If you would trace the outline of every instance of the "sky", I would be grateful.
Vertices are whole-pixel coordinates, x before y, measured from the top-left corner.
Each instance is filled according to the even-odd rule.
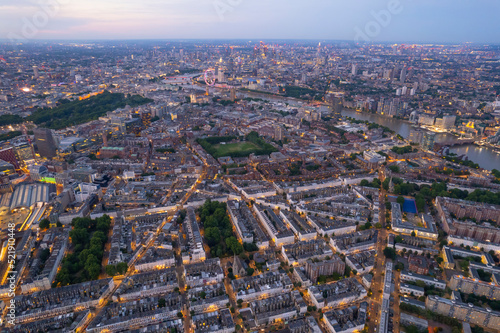
[[[459,43],[466,42],[489,43],[500,43],[500,1],[496,0],[0,0],[0,38],[21,41],[44,39],[85,40],[108,39],[295,39],[364,41],[375,42],[412,42]]]

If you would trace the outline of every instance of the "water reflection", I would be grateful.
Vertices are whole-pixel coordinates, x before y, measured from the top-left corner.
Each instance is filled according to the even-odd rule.
[[[469,145],[456,146],[452,147],[449,151],[460,155],[465,154],[471,160],[480,165],[480,167],[491,170],[495,168],[500,170],[500,154],[488,147],[484,147],[468,144]],[[409,135],[412,125],[411,123],[398,119],[381,116],[376,114],[362,113],[351,110],[343,110],[342,115],[351,117],[360,120],[365,120],[385,126],[393,130],[405,138]],[[446,133],[436,133],[436,142],[441,143],[457,139],[454,135]]]

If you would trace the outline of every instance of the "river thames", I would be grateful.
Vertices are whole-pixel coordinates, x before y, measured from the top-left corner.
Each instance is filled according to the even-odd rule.
[[[450,152],[456,153],[458,155],[464,154],[468,156],[469,160],[479,164],[479,166],[485,169],[491,170],[496,168],[500,170],[500,154],[495,152],[493,149],[472,144],[467,144],[450,148]],[[343,109],[342,115],[354,118],[360,120],[366,120],[389,128],[404,137],[408,137],[412,125],[408,122],[375,114],[357,112],[353,110]],[[456,137],[451,134],[445,133],[436,133],[436,137],[435,141],[440,143],[456,139]]]

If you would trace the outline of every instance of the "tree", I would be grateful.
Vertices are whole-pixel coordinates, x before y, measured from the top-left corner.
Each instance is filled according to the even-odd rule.
[[[88,265],[86,265],[87,267],[85,268],[89,277],[90,280],[97,280],[101,269],[100,264],[96,262],[92,262]]]
[[[416,237],[416,235],[415,231],[412,231],[411,234],[412,237]]]
[[[203,291],[200,293],[200,297],[203,299],[207,298],[206,297],[206,293],[207,292]]]
[[[254,269],[250,267],[248,267],[246,271],[248,276],[249,276],[253,275],[254,271]]]
[[[351,268],[347,265],[345,265],[345,270],[344,274],[346,277],[350,277],[351,272]]]
[[[386,247],[383,251],[385,257],[389,259],[395,260],[396,258],[396,253],[395,249],[390,247]]]
[[[395,165],[391,165],[388,167],[392,172],[397,173],[399,173],[400,169],[399,170],[399,166]]]
[[[72,243],[75,244],[85,244],[88,242],[89,238],[89,234],[87,230],[78,228],[79,229],[75,229],[71,230],[69,234],[71,238]]]
[[[46,248],[47,249],[42,250],[40,254],[40,259],[44,262],[49,258],[50,254],[50,249]]]
[[[103,215],[103,216],[96,219],[96,229],[99,231],[104,233],[105,234],[107,233],[111,225],[111,218],[107,215]]]
[[[205,229],[205,238],[209,246],[210,247],[211,247],[219,243],[221,235],[220,236],[219,228],[215,227],[210,227]]]
[[[403,196],[398,196],[396,201],[401,205],[402,208],[403,205],[405,200]]]
[[[425,208],[425,199],[423,195],[419,193],[415,196],[416,204],[418,211],[423,211]]]
[[[42,230],[45,230],[49,228],[50,226],[50,221],[47,219],[42,219],[44,220],[40,221],[39,226]]]
[[[415,282],[418,287],[425,288],[426,286],[425,282],[420,280],[419,280]]]
[[[243,246],[245,251],[250,252],[258,251],[258,248],[256,244],[254,243],[244,243]]]
[[[154,101],[137,95],[126,96],[122,93],[112,93],[105,91],[104,93],[82,100],[70,101],[66,99],[59,100],[56,107],[50,108],[39,108],[25,119],[32,121],[36,124],[48,128],[55,129],[59,129],[88,122],[94,120],[110,111],[129,105],[133,107]]]
[[[227,238],[225,242],[226,242],[226,246],[230,249],[232,253],[238,255],[242,252],[243,252],[243,247],[234,236],[230,236],[232,237]]]
[[[183,317],[183,316],[182,312],[178,312],[177,315],[178,318],[182,319]]]
[[[408,333],[420,333],[420,331],[415,325],[411,325],[406,327],[405,326],[405,331]]]
[[[159,308],[163,308],[166,307],[166,302],[165,298],[160,298],[158,301],[158,306]]]
[[[121,274],[121,275],[125,274],[128,268],[128,267],[127,263],[123,262],[121,262],[117,264],[116,267],[117,272]]]
[[[110,276],[115,276],[117,272],[116,271],[116,266],[114,265],[107,265],[106,268],[106,274],[108,274]]]

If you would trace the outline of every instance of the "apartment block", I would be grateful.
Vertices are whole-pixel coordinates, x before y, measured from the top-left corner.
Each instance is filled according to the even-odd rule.
[[[413,281],[411,282],[423,281],[426,285],[433,286],[438,289],[445,289],[446,287],[446,283],[445,281],[434,278],[427,276],[414,273],[406,271],[402,271],[400,277],[402,281]]]
[[[344,254],[356,253],[362,251],[371,250],[375,248],[377,240],[378,231],[373,229],[361,231],[350,234],[332,237],[330,240],[330,244],[336,252],[340,252]]]
[[[113,303],[105,307],[90,324],[86,331],[90,333],[104,332],[120,332],[132,328],[136,329],[162,323],[169,321],[171,322],[172,327],[178,327],[179,320],[177,314],[181,308],[181,301],[180,296],[176,293],[172,293],[159,297],[149,297],[134,301],[122,303]],[[165,307],[160,304],[164,299]]]
[[[402,283],[400,285],[400,291],[402,294],[406,294],[415,296],[417,297],[424,296],[425,292],[424,293],[424,288],[418,286]]]
[[[227,209],[237,233],[239,239],[243,242],[250,243],[254,242],[260,249],[265,249],[269,247],[269,243],[270,237],[266,234],[257,221],[248,207],[245,202],[241,202],[234,200],[229,200],[227,203]]]
[[[254,204],[253,208],[261,223],[268,234],[268,235],[275,243],[276,247],[280,248],[284,245],[289,244],[293,244],[295,239],[293,232],[287,228],[285,222],[276,215],[272,209],[263,206],[258,204]]]
[[[315,227],[319,235],[324,236],[326,235],[330,237],[333,236],[339,236],[354,233],[357,227],[354,221],[350,221],[338,219],[328,217],[324,217],[317,215],[319,216],[307,216],[307,220]]]
[[[229,302],[229,299],[224,283],[220,282],[220,283],[195,287],[188,290],[188,297],[190,310],[195,311],[195,313],[210,312],[218,309],[225,308],[227,303]]]
[[[342,304],[346,304],[360,300],[367,296],[367,290],[354,278],[350,278],[331,283],[320,285],[314,285],[308,288],[311,299],[315,306],[319,309],[334,307],[336,307]]]
[[[496,223],[500,223],[500,206],[457,199],[438,197],[436,199],[436,207],[444,229],[449,235],[467,238],[481,242],[492,243],[496,244],[500,243],[500,229],[486,221],[492,221]],[[458,219],[465,219],[465,221]]]
[[[232,317],[231,313],[228,308],[206,313],[198,314],[192,316],[191,326],[195,333],[231,333],[235,331],[235,324]]]
[[[490,299],[500,299],[500,285],[496,283],[492,282],[487,282],[481,281],[477,279],[465,277],[461,275],[453,275],[449,282],[449,287],[454,290],[469,294],[474,294],[478,296],[485,296]]]
[[[286,274],[281,274],[277,272],[266,272],[259,275],[251,276],[231,281],[233,290],[236,294],[236,299],[241,299],[244,301],[248,301],[260,298],[268,297],[285,292],[290,291],[293,286],[292,282]]]
[[[374,267],[376,251],[374,250],[367,251],[363,251],[351,254],[346,256],[345,259],[346,263],[352,270],[356,270],[358,274],[364,274],[370,272]]]
[[[191,264],[185,266],[185,273],[186,285],[193,287],[211,284],[215,284],[223,281],[224,277],[224,273],[218,258],[212,258],[200,263]]]
[[[118,288],[113,296],[113,301],[126,301],[145,298],[173,292],[173,291],[178,285],[177,277],[175,268],[167,268],[133,275],[126,278]]]
[[[324,313],[323,317],[323,321],[329,333],[348,333],[355,332],[363,330],[366,323],[368,303],[363,301],[359,306],[354,305],[343,309],[333,310]]]
[[[317,235],[317,233],[313,226],[309,225],[307,221],[296,213],[292,211],[284,210],[280,210],[280,217],[284,220],[287,225],[294,233],[300,241],[303,241],[315,239]]]
[[[475,306],[471,304],[463,303],[459,297],[454,297],[454,299],[447,299],[432,295],[426,298],[426,308],[437,313],[455,318],[460,321],[492,329],[498,329],[500,326],[500,312],[492,311],[491,309],[487,309]]]
[[[305,241],[300,241],[296,243],[292,244],[284,245],[281,250],[283,256],[289,265],[295,265],[305,263],[309,259],[315,258],[320,260],[333,255],[333,252],[326,242],[322,239],[315,240]]]
[[[328,260],[318,261],[314,261],[310,259],[306,261],[305,268],[305,272],[306,276],[310,279],[312,283],[316,283],[319,276],[330,276],[334,273],[341,275],[343,275],[345,271],[345,263],[341,259],[341,258],[335,255],[332,259]]]
[[[80,310],[87,309],[101,305],[107,295],[110,293],[114,286],[113,279],[109,278],[95,281],[91,281],[63,287],[39,291],[29,295],[17,296],[14,298],[16,306],[16,323],[21,323],[34,320],[39,320],[65,314],[80,309]]]
[[[188,251],[182,254],[183,263],[187,264],[206,260],[206,254],[203,245],[203,241],[197,221],[195,211],[193,207],[187,207],[187,215],[183,223],[183,232],[187,235],[188,241]]]
[[[272,323],[276,321],[285,321],[296,316],[299,314],[304,314],[307,310],[307,306],[298,292],[289,292],[263,299],[255,300],[250,303],[250,307],[255,317],[255,322],[257,326]]]

